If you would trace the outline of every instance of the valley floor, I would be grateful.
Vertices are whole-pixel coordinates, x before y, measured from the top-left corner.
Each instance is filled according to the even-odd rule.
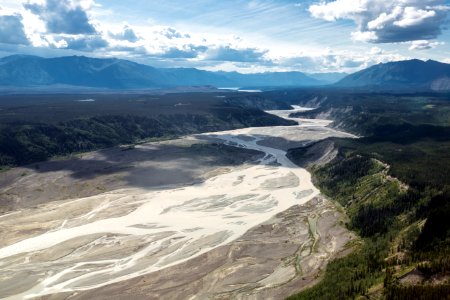
[[[0,217],[0,292],[3,299],[18,299],[40,297],[51,299],[105,299],[129,295],[136,299],[168,298],[189,299],[211,297],[221,299],[236,298],[281,299],[314,282],[328,261],[343,251],[353,236],[343,225],[344,214],[322,197],[312,183],[310,174],[287,159],[285,151],[290,147],[302,145],[332,136],[347,137],[351,135],[327,127],[329,120],[300,120],[300,126],[250,128],[190,136],[181,139],[92,152],[70,160],[56,160],[14,169],[0,174],[0,190],[2,202],[9,204],[9,212]],[[273,111],[278,116],[287,117],[286,111]]]

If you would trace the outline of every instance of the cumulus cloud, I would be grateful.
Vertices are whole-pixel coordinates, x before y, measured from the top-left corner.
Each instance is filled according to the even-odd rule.
[[[125,25],[122,32],[116,33],[110,33],[110,36],[118,40],[124,40],[130,42],[136,42],[140,39],[139,38],[136,34],[132,28],[127,25]]]
[[[370,54],[373,55],[380,55],[384,53],[384,51],[378,47],[372,47],[370,51]]]
[[[5,15],[0,17],[0,43],[11,44],[19,44],[28,45],[29,41],[24,31],[24,27],[22,21],[22,17],[19,15]]]
[[[108,47],[108,42],[99,35],[88,35],[80,37],[71,37],[60,40],[60,42],[65,43],[63,48],[87,52],[92,52],[96,50]]]
[[[166,48],[161,56],[160,54],[161,57],[168,58],[173,58],[177,59],[181,58],[188,59],[193,58],[197,58],[200,54],[205,52],[208,48],[209,47],[203,46],[196,46],[192,44],[188,44],[190,45],[184,45],[184,46],[180,48],[176,47],[171,47],[167,49]]]
[[[282,57],[274,59],[274,65],[287,71],[291,70],[293,71],[297,70],[308,73],[325,72],[347,72],[351,73],[368,67],[375,64],[408,59],[410,58],[392,52],[383,50],[377,47],[373,47],[370,51],[334,51],[329,49],[325,49],[321,52],[318,52],[314,54],[305,53],[295,54],[289,57]]]
[[[266,72],[280,72],[299,71],[307,73],[316,73],[345,72],[352,73],[375,64],[382,62],[386,62],[402,60],[409,58],[379,49],[374,49],[375,54],[367,52],[341,51],[337,52],[327,49],[312,54],[308,53],[302,53],[292,54],[288,57],[281,56],[275,57],[266,56],[264,61],[255,63],[247,62],[218,61],[203,68],[203,69],[213,71],[223,70],[230,71],[237,71],[243,73]]]
[[[96,30],[91,23],[86,11],[87,3],[83,2],[71,0],[46,0],[45,3],[33,3],[29,2],[23,5],[25,8],[34,14],[39,16],[45,23],[48,33],[61,34],[95,34]]]
[[[436,48],[438,46],[444,44],[441,42],[433,42],[426,40],[418,40],[416,41],[412,41],[411,43],[411,47],[410,45],[409,50],[427,50]]]
[[[349,19],[354,21],[357,25],[357,30],[352,33],[352,39],[375,43],[391,43],[433,39],[441,34],[441,29],[446,21],[450,7],[444,5],[444,0],[394,0],[390,1],[380,0],[335,0],[330,2],[323,2],[309,6],[309,11],[313,17],[323,19],[327,21],[335,21],[339,19]]]
[[[222,61],[245,62],[261,62],[265,60],[264,56],[269,51],[265,50],[260,50],[255,48],[251,48],[237,49],[230,46],[217,46],[219,47],[210,48],[206,53],[204,59],[209,60]]]
[[[190,35],[188,34],[182,33],[173,28],[167,27],[169,28],[164,28],[161,30],[154,33],[156,33],[166,37],[168,39],[175,39],[186,38],[190,38]]]
[[[282,58],[277,61],[277,65],[283,66],[291,68],[295,70],[300,70],[304,72],[327,71],[348,70],[361,68],[365,66],[369,63],[366,57],[362,57],[354,55],[350,55],[329,53],[330,54],[325,54],[313,56],[305,55],[295,56],[286,58]]]

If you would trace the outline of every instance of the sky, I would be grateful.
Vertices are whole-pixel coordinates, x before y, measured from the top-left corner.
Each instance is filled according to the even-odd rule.
[[[0,57],[15,54],[26,54],[47,57],[75,55],[122,58],[158,67],[192,67],[206,70],[238,71],[244,73],[275,71],[300,71],[310,73],[339,72],[353,72],[378,63],[416,58],[425,60],[430,59],[450,63],[450,0],[308,0],[304,1],[286,0],[157,0],[0,0]]]

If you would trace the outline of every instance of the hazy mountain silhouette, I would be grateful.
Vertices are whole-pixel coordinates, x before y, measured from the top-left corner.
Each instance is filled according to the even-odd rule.
[[[14,55],[0,59],[0,85],[16,87],[51,86],[62,85],[114,89],[162,88],[180,86],[195,86],[210,85],[218,87],[238,87],[249,86],[254,87],[271,86],[275,87],[286,86],[314,86],[326,84],[326,81],[322,81],[312,78],[301,72],[285,72],[250,74],[243,74],[235,72],[212,72],[189,68],[173,68],[161,69],[121,59],[103,59],[78,56],[51,58],[23,55]]]
[[[353,88],[367,88],[387,90],[430,90],[443,91],[450,90],[450,64],[446,64],[431,60],[425,61],[416,59],[410,60],[386,63],[376,65],[350,75],[336,83],[335,86]]]

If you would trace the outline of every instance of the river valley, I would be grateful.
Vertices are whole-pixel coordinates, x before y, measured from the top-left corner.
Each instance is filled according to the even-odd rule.
[[[313,283],[328,261],[342,251],[353,236],[342,224],[344,216],[312,185],[310,173],[289,161],[285,150],[333,136],[353,137],[349,134],[327,127],[331,121],[295,119],[299,126],[261,127],[200,134],[170,141],[141,144],[127,151],[93,152],[75,160],[70,168],[53,168],[43,162],[37,170],[18,168],[1,175],[4,182],[15,177],[14,184],[0,190],[21,197],[21,184],[52,192],[49,196],[53,201],[40,203],[0,216],[0,233],[3,237],[0,246],[0,298],[7,299],[122,299],[120,295],[133,295],[133,299],[230,299],[279,299]],[[93,194],[77,196],[69,191],[75,179],[77,184],[95,186]],[[97,176],[76,176],[87,161],[86,173],[95,163],[104,170]],[[150,157],[159,151],[169,153],[169,148],[174,154],[157,163]],[[287,119],[290,112],[305,110],[299,106],[294,110],[269,112]],[[221,152],[213,158],[206,145],[212,145]],[[176,179],[184,172],[190,172],[188,178]],[[104,171],[113,165],[114,171]]]

